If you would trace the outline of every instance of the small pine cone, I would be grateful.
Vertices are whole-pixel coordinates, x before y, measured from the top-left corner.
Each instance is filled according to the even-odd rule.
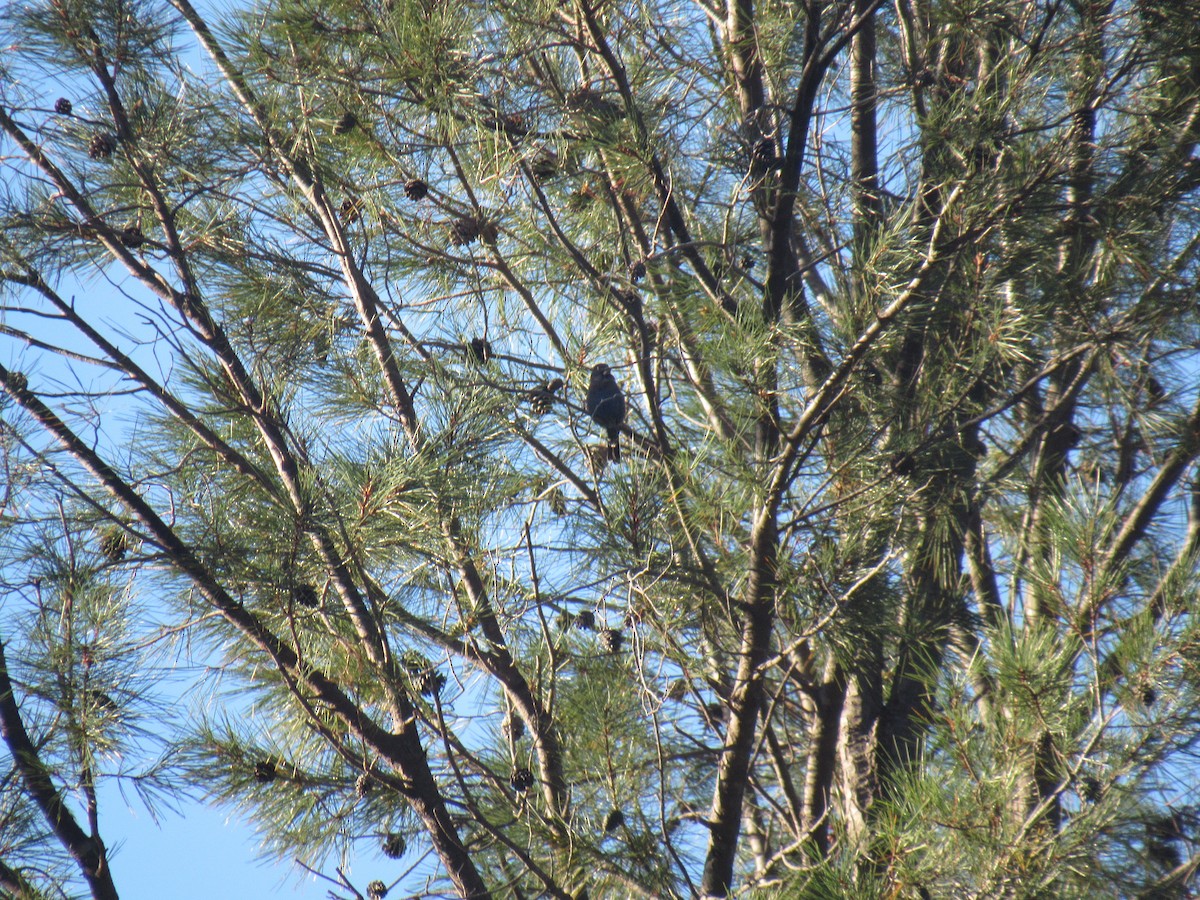
[[[113,525],[105,530],[100,539],[100,549],[104,556],[111,562],[119,562],[124,559],[129,548],[129,536],[123,528],[117,525]]]
[[[419,691],[421,695],[429,697],[439,694],[446,683],[446,676],[442,673],[435,670],[429,670],[424,672],[419,676],[418,683]]]
[[[763,138],[755,144],[752,152],[751,171],[757,174],[764,174],[771,169],[777,167],[776,146],[774,140],[770,138]]]
[[[386,896],[388,892],[388,888],[386,884],[380,880],[372,880],[367,887],[367,895],[370,900],[383,900]]]
[[[464,246],[470,244],[480,237],[480,221],[474,217],[461,217],[454,220],[450,226],[450,243],[455,246]]]
[[[549,412],[555,401],[555,394],[562,388],[564,383],[561,378],[555,378],[544,383],[530,392],[531,409],[534,414],[539,416]]]
[[[578,190],[571,193],[567,198],[566,204],[568,209],[574,212],[581,212],[587,209],[595,200],[596,196],[589,183],[585,183]]]
[[[604,824],[604,829],[605,833],[609,833],[624,824],[625,818],[622,811],[618,809],[613,809],[607,815]]]
[[[348,133],[358,126],[358,121],[356,116],[351,112],[347,111],[341,117],[338,122],[334,125],[333,132],[336,135],[342,135]]]
[[[686,696],[688,691],[689,685],[685,679],[675,679],[668,687],[665,698],[674,701],[682,701]]]
[[[115,142],[111,135],[102,132],[94,134],[90,142],[88,150],[89,157],[95,160],[106,159],[111,157],[116,148]]]
[[[364,798],[370,794],[373,788],[373,781],[368,773],[362,773],[357,778],[355,784],[355,794],[360,799]]]
[[[28,381],[27,377],[24,373],[17,371],[12,371],[10,375],[10,383],[11,387],[19,391],[25,391],[28,387]]]
[[[577,628],[590,631],[595,629],[596,620],[594,612],[590,610],[581,610],[575,617],[574,623]]]
[[[1152,687],[1146,687],[1142,690],[1141,699],[1143,704],[1148,707],[1153,705],[1157,699],[1157,691]]]
[[[607,444],[589,444],[584,447],[588,465],[593,474],[598,475],[606,468],[609,460],[609,453]]]
[[[493,350],[490,342],[483,338],[478,337],[471,339],[467,347],[467,357],[469,361],[481,364],[486,364],[492,358]]]
[[[256,763],[254,767],[254,777],[257,782],[266,784],[275,781],[277,774],[277,768],[275,763],[271,760],[263,760]]]
[[[87,689],[84,693],[84,698],[87,704],[92,711],[100,713],[116,713],[119,709],[118,705],[109,694],[99,690],[93,689]]]
[[[744,253],[741,258],[741,268],[748,273],[752,271],[756,262],[753,256],[748,253]]]
[[[889,462],[889,467],[894,474],[901,476],[906,476],[912,473],[915,468],[915,459],[912,453],[908,452],[898,452],[892,456]]]
[[[501,724],[502,731],[512,740],[518,740],[525,734],[525,725],[523,720],[518,716],[510,712],[504,718]]]
[[[560,168],[558,155],[554,150],[547,148],[542,148],[533,159],[530,165],[530,170],[535,180],[541,183],[548,181],[558,173]]]
[[[1146,387],[1150,406],[1154,406],[1162,402],[1166,396],[1166,392],[1161,382],[1156,377],[1150,376],[1146,383]]]
[[[428,194],[428,185],[421,179],[414,178],[406,181],[404,188],[404,192],[407,198],[414,201],[418,201],[424,199]]]
[[[317,362],[322,364],[326,363],[328,359],[331,341],[329,333],[325,331],[319,331],[313,338],[313,354],[314,358]]]
[[[528,132],[528,127],[522,114],[518,112],[512,112],[507,114],[500,119],[500,124],[506,132],[517,137],[524,137]]]
[[[136,249],[142,246],[145,242],[144,236],[140,228],[136,225],[131,224],[123,229],[120,235],[121,243],[127,248],[132,249]]]
[[[634,284],[638,283],[647,275],[647,268],[644,260],[640,259],[630,265],[629,270],[629,280]]]
[[[54,104],[54,111],[61,115],[71,115],[73,108],[72,102],[68,99],[64,97],[59,97]]]
[[[309,584],[301,584],[293,587],[291,591],[291,596],[294,603],[307,608],[315,608],[319,605],[320,599],[315,587]]]
[[[360,204],[358,200],[353,198],[347,198],[341,203],[340,210],[344,220],[347,224],[351,224],[359,219],[360,211]]]
[[[1081,440],[1083,433],[1079,426],[1072,422],[1066,422],[1057,427],[1052,433],[1059,434],[1067,448],[1074,448]]]
[[[514,770],[510,779],[510,783],[513,790],[520,792],[526,792],[534,785],[534,778],[531,772],[528,768],[521,767]]]
[[[406,853],[406,841],[403,835],[397,832],[390,832],[383,839],[381,843],[381,849],[384,855],[391,859],[399,859]]]
[[[599,640],[602,647],[608,654],[616,654],[620,652],[624,639],[623,633],[615,629],[606,628],[599,631]]]
[[[602,120],[609,120],[619,118],[621,114],[621,108],[611,100],[605,97],[599,92],[588,87],[580,87],[570,92],[565,98],[565,106],[569,112],[593,116]]]
[[[660,344],[662,329],[661,323],[654,319],[647,319],[645,322],[645,338],[648,344],[652,347],[656,347]]]

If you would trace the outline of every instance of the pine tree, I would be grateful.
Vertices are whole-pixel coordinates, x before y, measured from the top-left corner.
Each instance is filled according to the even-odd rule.
[[[461,896],[1184,897],[1200,888],[1197,565],[1200,548],[1199,242],[1200,12],[1193,4],[912,0],[728,4],[274,0],[210,21],[188,0],[35,0],[3,10],[0,366],[4,604],[0,620],[0,712],[8,749],[0,887],[17,895],[68,889],[113,898],[93,784],[114,774],[106,750],[165,740],[178,769],[145,768],[148,795],[192,788],[247,811],[275,854],[327,870],[372,847],[360,894],[393,889],[398,857],[422,858],[399,888]],[[153,620],[216,679],[226,699],[182,732],[140,729],[155,693],[137,681]],[[628,401],[619,462],[583,410],[589,370],[611,365]]]

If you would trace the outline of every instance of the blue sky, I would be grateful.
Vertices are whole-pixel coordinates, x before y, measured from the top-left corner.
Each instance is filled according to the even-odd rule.
[[[129,805],[112,786],[102,796],[101,830],[109,845],[114,875],[122,900],[199,900],[277,897],[305,900],[328,897],[329,883],[319,882],[293,865],[263,861],[259,857],[257,836],[233,814],[197,801],[186,803],[178,815],[166,812],[157,826],[148,812],[134,803]],[[364,878],[353,878],[362,888],[370,879],[390,874],[364,872]]]

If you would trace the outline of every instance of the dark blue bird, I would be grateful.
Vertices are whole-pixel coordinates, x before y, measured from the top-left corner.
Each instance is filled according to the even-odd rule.
[[[606,429],[608,441],[608,458],[613,462],[620,462],[620,449],[619,445],[620,427],[624,420],[626,411],[625,398],[608,365],[601,363],[592,368],[590,383],[585,403],[586,411],[597,424]]]

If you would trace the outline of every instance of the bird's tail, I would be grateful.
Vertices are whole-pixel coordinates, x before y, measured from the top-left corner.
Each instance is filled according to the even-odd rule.
[[[620,462],[621,457],[620,452],[620,428],[608,428],[607,433],[608,442],[607,451],[608,461],[615,463]]]

